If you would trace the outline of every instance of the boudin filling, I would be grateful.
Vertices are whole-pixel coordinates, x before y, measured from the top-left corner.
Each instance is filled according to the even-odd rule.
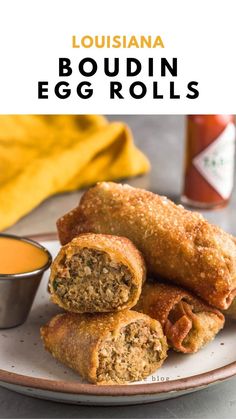
[[[104,342],[99,352],[99,365],[97,371],[97,378],[98,382],[107,382],[111,381],[118,383],[123,383],[129,381],[136,381],[144,378],[154,371],[161,359],[162,355],[162,344],[156,331],[151,329],[143,320],[131,323],[122,329],[119,334],[120,335],[112,337],[112,335]]]
[[[132,282],[132,275],[128,267],[112,258],[106,252],[94,249],[82,248],[69,259],[62,260],[58,268],[58,274],[53,282],[53,287],[55,292],[68,310],[82,312],[90,312],[99,311],[100,307],[105,311],[111,311],[120,307],[129,300],[131,293],[135,291],[135,286]]]

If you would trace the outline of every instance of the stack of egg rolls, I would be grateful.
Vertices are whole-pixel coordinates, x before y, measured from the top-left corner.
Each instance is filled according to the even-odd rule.
[[[67,243],[79,234],[87,232],[110,234],[126,237],[132,241],[142,253],[146,263],[149,276],[160,276],[188,289],[199,296],[209,304],[220,309],[228,309],[236,294],[236,248],[235,239],[218,227],[210,224],[198,213],[185,210],[181,205],[176,205],[165,197],[159,196],[148,191],[110,182],[102,182],[91,188],[84,194],[78,207],[59,219],[57,224],[59,237],[62,244]]]
[[[167,355],[167,346],[181,353],[194,353],[211,341],[224,325],[224,316],[218,309],[227,310],[236,295],[236,246],[234,238],[219,228],[210,224],[198,213],[188,211],[167,199],[147,191],[109,182],[101,182],[84,194],[78,207],[59,219],[57,223],[59,237],[63,246],[52,265],[49,286],[52,301],[68,312],[57,316],[40,330],[45,347],[56,358],[75,370],[90,382],[101,384],[117,384],[142,379],[160,367]]]

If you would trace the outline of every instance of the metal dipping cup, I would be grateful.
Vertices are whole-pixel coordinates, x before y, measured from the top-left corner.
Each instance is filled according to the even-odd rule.
[[[28,272],[16,274],[0,274],[0,329],[16,327],[25,322],[31,308],[35,295],[44,272],[48,269],[52,261],[52,257],[48,250],[38,243],[30,239],[8,234],[0,234],[0,238],[3,237],[20,240],[36,246],[46,253],[47,257],[47,262],[39,269]]]

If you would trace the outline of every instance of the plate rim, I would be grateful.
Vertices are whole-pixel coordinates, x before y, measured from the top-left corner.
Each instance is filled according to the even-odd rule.
[[[187,391],[203,388],[209,385],[226,380],[236,375],[236,361],[225,366],[200,374],[181,379],[160,382],[149,384],[148,383],[131,385],[100,385],[83,383],[79,383],[75,381],[70,382],[62,380],[48,380],[48,379],[32,377],[15,373],[0,369],[0,382],[37,390],[41,390],[65,394],[100,396],[135,396],[159,394],[174,392]]]
[[[75,381],[53,380],[28,376],[11,372],[6,370],[0,369],[0,382],[33,389],[59,393],[63,393],[77,395],[106,396],[132,396],[149,395],[189,390],[193,390],[199,388],[203,388],[208,385],[228,379],[236,375],[236,360],[234,362],[210,371],[188,377],[175,380],[170,380],[148,384],[149,383],[126,385],[100,385],[83,383],[79,383]],[[32,234],[26,236],[38,241],[52,241],[58,239],[57,233],[49,233]]]

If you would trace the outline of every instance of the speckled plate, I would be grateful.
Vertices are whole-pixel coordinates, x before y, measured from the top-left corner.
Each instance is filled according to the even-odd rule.
[[[236,356],[235,345],[236,323],[228,323],[214,341],[195,355],[182,355],[170,351],[168,358],[161,369],[144,381],[129,385],[109,386],[98,386],[86,383],[71,370],[56,361],[44,350],[40,339],[39,330],[40,326],[50,319],[50,317],[58,312],[57,307],[50,303],[47,290],[48,272],[43,278],[39,288],[27,322],[19,327],[6,330],[0,330],[0,385],[23,394],[45,399],[68,403],[98,405],[122,405],[147,403],[172,398],[203,389],[208,386],[227,379],[236,374]],[[60,246],[54,234],[33,237],[39,241],[55,256]]]

